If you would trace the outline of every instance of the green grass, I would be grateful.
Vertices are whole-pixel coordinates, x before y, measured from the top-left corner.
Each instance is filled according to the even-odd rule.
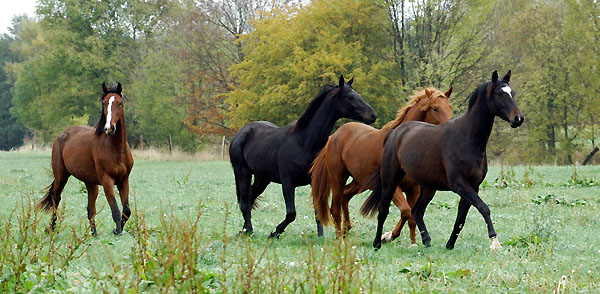
[[[228,162],[196,162],[136,160],[130,181],[133,215],[122,236],[111,235],[114,225],[103,193],[98,199],[97,237],[90,237],[87,228],[85,185],[71,177],[61,201],[61,221],[56,233],[46,232],[50,216],[30,209],[43,194],[41,190],[51,182],[50,157],[47,153],[5,153],[0,153],[0,292],[46,292],[51,289],[61,292],[117,292],[291,292],[298,293],[365,292],[551,292],[559,288],[561,292],[595,292],[600,286],[600,166],[580,167],[492,167],[481,189],[481,197],[489,204],[503,250],[491,253],[484,221],[478,212],[472,209],[454,250],[446,250],[445,245],[455,220],[458,195],[439,191],[424,216],[432,238],[432,248],[409,248],[407,228],[398,239],[375,252],[371,246],[377,221],[359,216],[357,212],[366,195],[357,196],[350,204],[355,225],[345,242],[336,242],[333,228],[326,228],[324,238],[317,238],[309,186],[296,189],[297,219],[278,240],[269,241],[267,236],[284,217],[285,209],[280,186],[272,183],[261,198],[259,209],[253,211],[254,236],[250,238],[237,236],[243,223],[236,201],[233,175]],[[392,207],[385,229],[390,230],[399,217],[399,211]]]

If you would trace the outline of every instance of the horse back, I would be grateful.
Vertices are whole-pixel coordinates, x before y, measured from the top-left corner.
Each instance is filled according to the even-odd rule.
[[[339,156],[345,167],[355,180],[361,183],[369,180],[370,176],[374,173],[381,161],[385,137],[389,131],[376,129],[370,126],[360,123],[353,122],[342,125],[330,138],[334,152],[330,152],[333,156]]]

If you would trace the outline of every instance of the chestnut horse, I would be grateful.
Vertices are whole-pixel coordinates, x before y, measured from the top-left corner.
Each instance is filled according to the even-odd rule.
[[[310,184],[309,168],[318,152],[323,148],[337,120],[341,118],[349,118],[358,120],[368,123],[373,123],[377,117],[375,112],[352,87],[353,78],[346,84],[342,75],[337,86],[326,86],[309,104],[298,120],[283,127],[278,127],[270,122],[262,121],[248,123],[235,135],[230,144],[230,159],[235,175],[237,199],[244,219],[243,233],[252,234],[251,209],[255,207],[255,202],[257,198],[271,182],[281,183],[286,207],[286,217],[269,236],[277,238],[296,217],[295,204],[295,187]],[[322,235],[322,227],[317,218],[318,236]],[[254,176],[254,183],[250,182]]]
[[[423,121],[434,124],[441,124],[451,119],[452,109],[448,99],[453,91],[451,86],[445,94],[437,89],[425,89],[415,93],[405,107],[399,110],[396,119],[387,123],[379,130],[364,124],[351,122],[343,125],[331,135],[326,145],[316,158],[310,171],[312,176],[311,182],[313,198],[313,203],[319,219],[323,225],[329,225],[331,213],[336,229],[336,234],[338,238],[346,234],[351,228],[351,223],[349,215],[348,203],[352,197],[360,192],[360,186],[369,180],[380,164],[385,137],[395,128],[404,122],[414,120]],[[414,183],[407,177],[399,187],[394,195],[393,201],[402,213],[402,217],[392,232],[387,234],[386,241],[394,239],[398,236],[405,222],[409,221],[411,244],[415,244],[415,228],[416,224],[410,213],[410,209],[416,201],[419,194],[419,186]],[[329,209],[329,200],[330,190],[332,194],[332,205]],[[354,179],[350,184],[346,185],[349,175]],[[341,209],[344,216],[344,228],[342,229]],[[408,201],[403,197],[402,192],[406,193]]]
[[[412,210],[412,214],[421,233],[423,244],[429,248],[431,239],[423,221],[425,209],[437,190],[452,191],[460,196],[456,221],[453,230],[446,247],[452,249],[459,234],[463,227],[470,206],[475,206],[485,220],[491,242],[491,249],[501,249],[490,215],[490,209],[478,194],[479,186],[486,176],[487,170],[486,148],[496,115],[509,123],[514,129],[523,123],[524,118],[514,98],[515,93],[509,85],[511,74],[510,70],[500,81],[497,71],[493,71],[491,80],[478,86],[471,96],[466,113],[442,125],[433,125],[420,122],[406,122],[391,132],[385,144],[381,165],[371,181],[377,184],[361,209],[362,214],[372,214],[379,209],[377,232],[373,244],[374,248],[380,248],[383,225],[389,211],[389,206],[397,186],[406,175],[410,177],[421,186],[420,195]]]
[[[122,88],[120,83],[114,88],[108,89],[103,82],[102,86],[103,92],[101,96],[102,106],[101,116],[96,128],[88,126],[72,126],[66,129],[55,141],[53,145],[51,162],[54,178],[44,198],[38,203],[37,207],[46,211],[52,210],[51,230],[56,225],[56,211],[60,202],[63,189],[71,175],[84,182],[88,193],[88,201],[87,210],[92,234],[96,235],[95,219],[96,211],[96,201],[98,194],[98,185],[102,185],[107,199],[111,209],[116,228],[113,232],[118,235],[122,233],[122,229],[131,214],[128,199],[129,189],[128,178],[134,162],[126,139],[127,135],[123,107]],[[115,197],[114,190],[115,185],[117,186],[123,208],[123,215],[119,210]]]

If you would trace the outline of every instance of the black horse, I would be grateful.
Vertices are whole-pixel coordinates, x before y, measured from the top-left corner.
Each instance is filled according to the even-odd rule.
[[[385,144],[381,167],[371,181],[376,183],[375,189],[363,205],[361,212],[365,215],[374,213],[377,207],[379,211],[377,231],[373,246],[380,249],[383,225],[388,214],[390,202],[397,186],[406,174],[421,186],[420,196],[412,210],[412,214],[421,233],[423,244],[429,248],[431,239],[423,221],[423,215],[428,204],[432,199],[436,190],[446,191],[450,190],[460,195],[457,217],[452,234],[446,245],[447,249],[452,249],[465,221],[470,206],[475,206],[481,214],[486,222],[493,249],[501,248],[490,217],[490,209],[478,195],[479,186],[486,176],[487,170],[486,148],[496,115],[509,123],[514,128],[518,127],[525,121],[514,99],[515,92],[509,87],[510,71],[499,81],[497,71],[493,71],[492,80],[479,86],[471,96],[466,113],[442,125],[434,125],[421,122],[406,122],[391,132]]]
[[[270,122],[260,121],[248,123],[235,135],[230,144],[230,160],[235,174],[237,199],[244,219],[243,232],[249,234],[253,232],[251,220],[251,209],[255,208],[255,202],[257,198],[271,182],[281,183],[286,207],[286,217],[269,236],[277,238],[296,217],[294,198],[295,187],[308,185],[310,181],[309,169],[318,152],[324,147],[336,121],[341,118],[350,118],[370,124],[376,120],[377,116],[375,112],[352,87],[353,78],[346,84],[342,75],[337,86],[325,86],[321,91],[309,104],[298,120],[284,127],[278,127]],[[318,235],[322,237],[322,227],[317,218]],[[251,179],[254,174],[254,181],[251,186]]]

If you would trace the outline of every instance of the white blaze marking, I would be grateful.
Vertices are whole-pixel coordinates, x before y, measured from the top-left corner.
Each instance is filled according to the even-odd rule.
[[[105,129],[110,129],[110,124],[112,117],[112,103],[114,102],[115,98],[115,96],[111,96],[111,97],[109,100],[109,102],[107,110],[107,115],[106,120]]]
[[[503,91],[507,93],[508,93],[508,94],[512,99],[512,95],[511,93],[512,89],[508,86],[503,87],[501,88],[502,90]]]

